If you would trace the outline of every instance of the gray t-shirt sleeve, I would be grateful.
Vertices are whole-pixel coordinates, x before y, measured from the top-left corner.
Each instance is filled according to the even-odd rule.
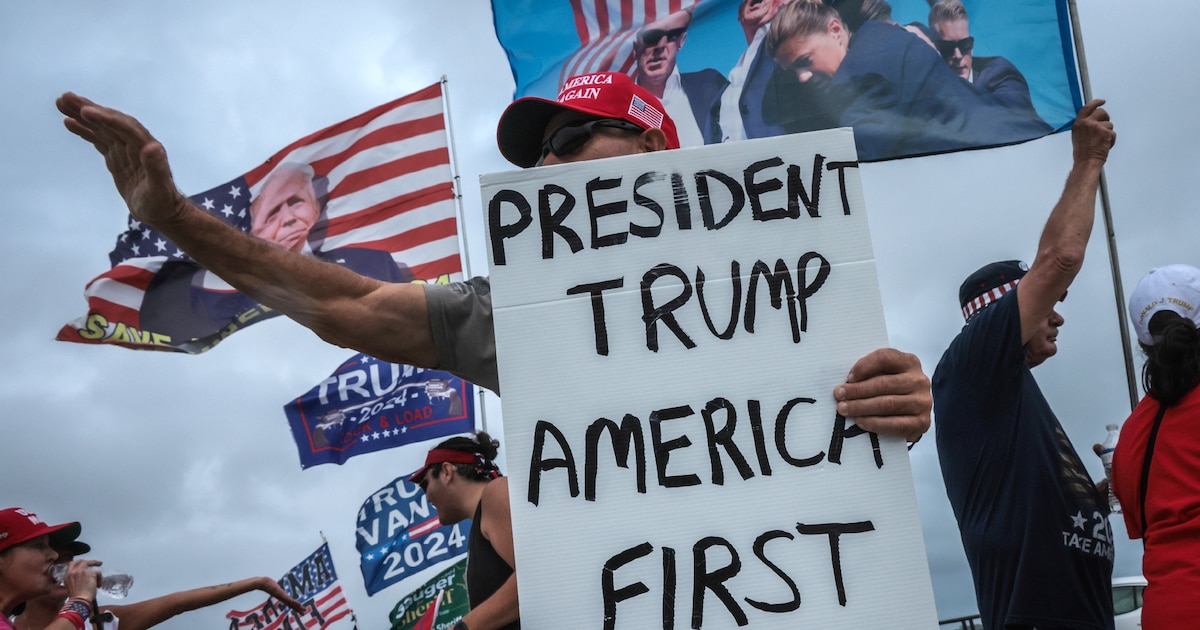
[[[485,277],[474,277],[466,281],[442,285],[436,284],[424,284],[430,325],[438,355],[439,368],[499,394],[499,388],[489,279]]]

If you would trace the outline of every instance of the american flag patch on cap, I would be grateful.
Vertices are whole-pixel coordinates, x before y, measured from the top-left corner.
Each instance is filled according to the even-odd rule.
[[[663,120],[664,114],[654,107],[636,95],[633,95],[627,114],[651,127],[661,128]]]

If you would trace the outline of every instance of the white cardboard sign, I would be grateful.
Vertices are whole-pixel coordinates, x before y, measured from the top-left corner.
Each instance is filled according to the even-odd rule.
[[[843,129],[488,175],[480,178],[489,227],[489,249],[522,625],[532,628],[932,628],[937,621],[905,442],[863,433],[836,414],[832,393],[857,359],[887,342],[852,133]]]

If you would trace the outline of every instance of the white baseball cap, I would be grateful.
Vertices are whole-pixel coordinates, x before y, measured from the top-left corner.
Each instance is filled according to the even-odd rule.
[[[1148,328],[1151,317],[1159,311],[1170,310],[1190,320],[1200,328],[1200,269],[1188,265],[1176,264],[1160,267],[1152,270],[1140,280],[1131,295],[1129,303],[1129,314],[1136,332],[1139,342],[1147,346],[1154,345],[1154,339]]]

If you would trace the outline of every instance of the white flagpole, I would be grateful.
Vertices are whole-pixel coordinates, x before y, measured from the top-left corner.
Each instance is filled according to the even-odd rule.
[[[1137,383],[1133,361],[1131,340],[1126,323],[1127,315],[1113,223],[1105,174],[1102,168],[1098,185],[1105,227],[1118,321],[1127,378],[1131,410],[1137,405],[1138,399]],[[1068,0],[1071,23],[1082,89],[1085,102],[1093,100],[1077,8],[1075,0]]]
[[[452,176],[455,195],[456,213],[461,240],[465,271],[464,276],[468,278],[473,276],[464,218],[463,199],[461,188],[461,180],[457,163],[457,153],[455,149],[453,132],[451,122],[451,114],[448,90],[448,78],[442,74],[441,81],[449,150],[451,158]],[[477,396],[476,415],[478,419],[478,428],[487,433],[486,406],[485,402],[486,390],[476,385]]]

